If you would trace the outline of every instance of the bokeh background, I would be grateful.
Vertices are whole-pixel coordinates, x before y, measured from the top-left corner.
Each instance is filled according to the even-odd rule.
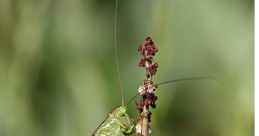
[[[154,82],[159,83],[167,80],[195,76],[213,76],[219,79],[221,83],[210,80],[188,81],[160,86],[156,93],[158,97],[157,107],[153,112],[151,127],[153,131],[152,136],[254,136],[254,63],[254,0],[133,0],[119,0],[117,32],[118,40],[119,60],[124,97],[128,101],[137,91],[138,86],[145,76],[145,71],[137,66],[140,59],[137,49],[147,36],[151,36],[159,50],[154,60],[160,65],[157,74],[154,78]],[[120,106],[120,100],[116,75],[114,53],[114,22],[115,0],[0,0],[0,136],[85,136],[90,135],[98,125],[113,108]],[[128,112],[133,119],[138,117],[138,113],[133,103],[129,108]]]

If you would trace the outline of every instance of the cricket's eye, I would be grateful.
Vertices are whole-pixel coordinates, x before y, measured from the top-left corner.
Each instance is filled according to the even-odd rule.
[[[118,110],[117,114],[120,116],[124,116],[126,113],[126,109],[124,108],[120,108],[122,109]]]
[[[126,114],[123,112],[119,112],[118,115],[120,116],[124,116]]]
[[[125,116],[125,112],[124,114],[123,112],[121,116]]]

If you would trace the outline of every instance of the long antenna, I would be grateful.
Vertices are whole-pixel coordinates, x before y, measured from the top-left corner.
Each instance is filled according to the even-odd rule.
[[[119,88],[121,100],[121,104],[124,105],[124,100],[122,92],[122,86],[120,76],[119,65],[118,56],[117,41],[117,23],[118,7],[118,0],[116,0],[115,10],[114,25],[114,45],[115,55],[116,67],[117,75],[117,79],[119,83]]]
[[[126,107],[128,107],[130,104],[131,103],[138,97],[136,96],[140,96],[140,94],[138,93],[136,94],[135,95],[135,96],[131,98],[131,100],[127,103]],[[141,90],[141,92],[142,92],[142,91]]]
[[[155,85],[157,89],[157,85],[158,86],[169,83],[177,82],[181,81],[196,80],[209,79],[214,80],[221,83],[221,81],[214,77],[208,76],[202,76],[198,77],[195,77],[183,78],[171,80],[159,83],[154,85],[154,87]],[[144,91],[144,90],[134,95],[130,101],[128,102],[126,106],[128,107],[137,97],[138,95],[139,97],[140,93]]]
[[[176,79],[163,82],[156,84],[154,85],[157,86],[162,85],[168,83],[176,82],[180,81],[195,80],[206,79],[210,79],[220,82],[219,80],[214,77],[208,76],[199,76],[201,77],[196,77],[184,78]]]

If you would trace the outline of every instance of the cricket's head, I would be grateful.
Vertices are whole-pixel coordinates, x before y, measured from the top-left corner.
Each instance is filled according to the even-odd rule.
[[[124,106],[122,106],[117,108],[112,112],[115,113],[119,116],[124,116],[126,113],[126,107]]]

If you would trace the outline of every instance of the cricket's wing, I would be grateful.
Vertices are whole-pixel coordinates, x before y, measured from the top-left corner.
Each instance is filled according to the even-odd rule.
[[[124,136],[123,131],[121,127],[121,124],[119,124],[116,118],[115,118],[110,115],[101,123],[101,124],[94,132],[92,135],[93,136]]]

